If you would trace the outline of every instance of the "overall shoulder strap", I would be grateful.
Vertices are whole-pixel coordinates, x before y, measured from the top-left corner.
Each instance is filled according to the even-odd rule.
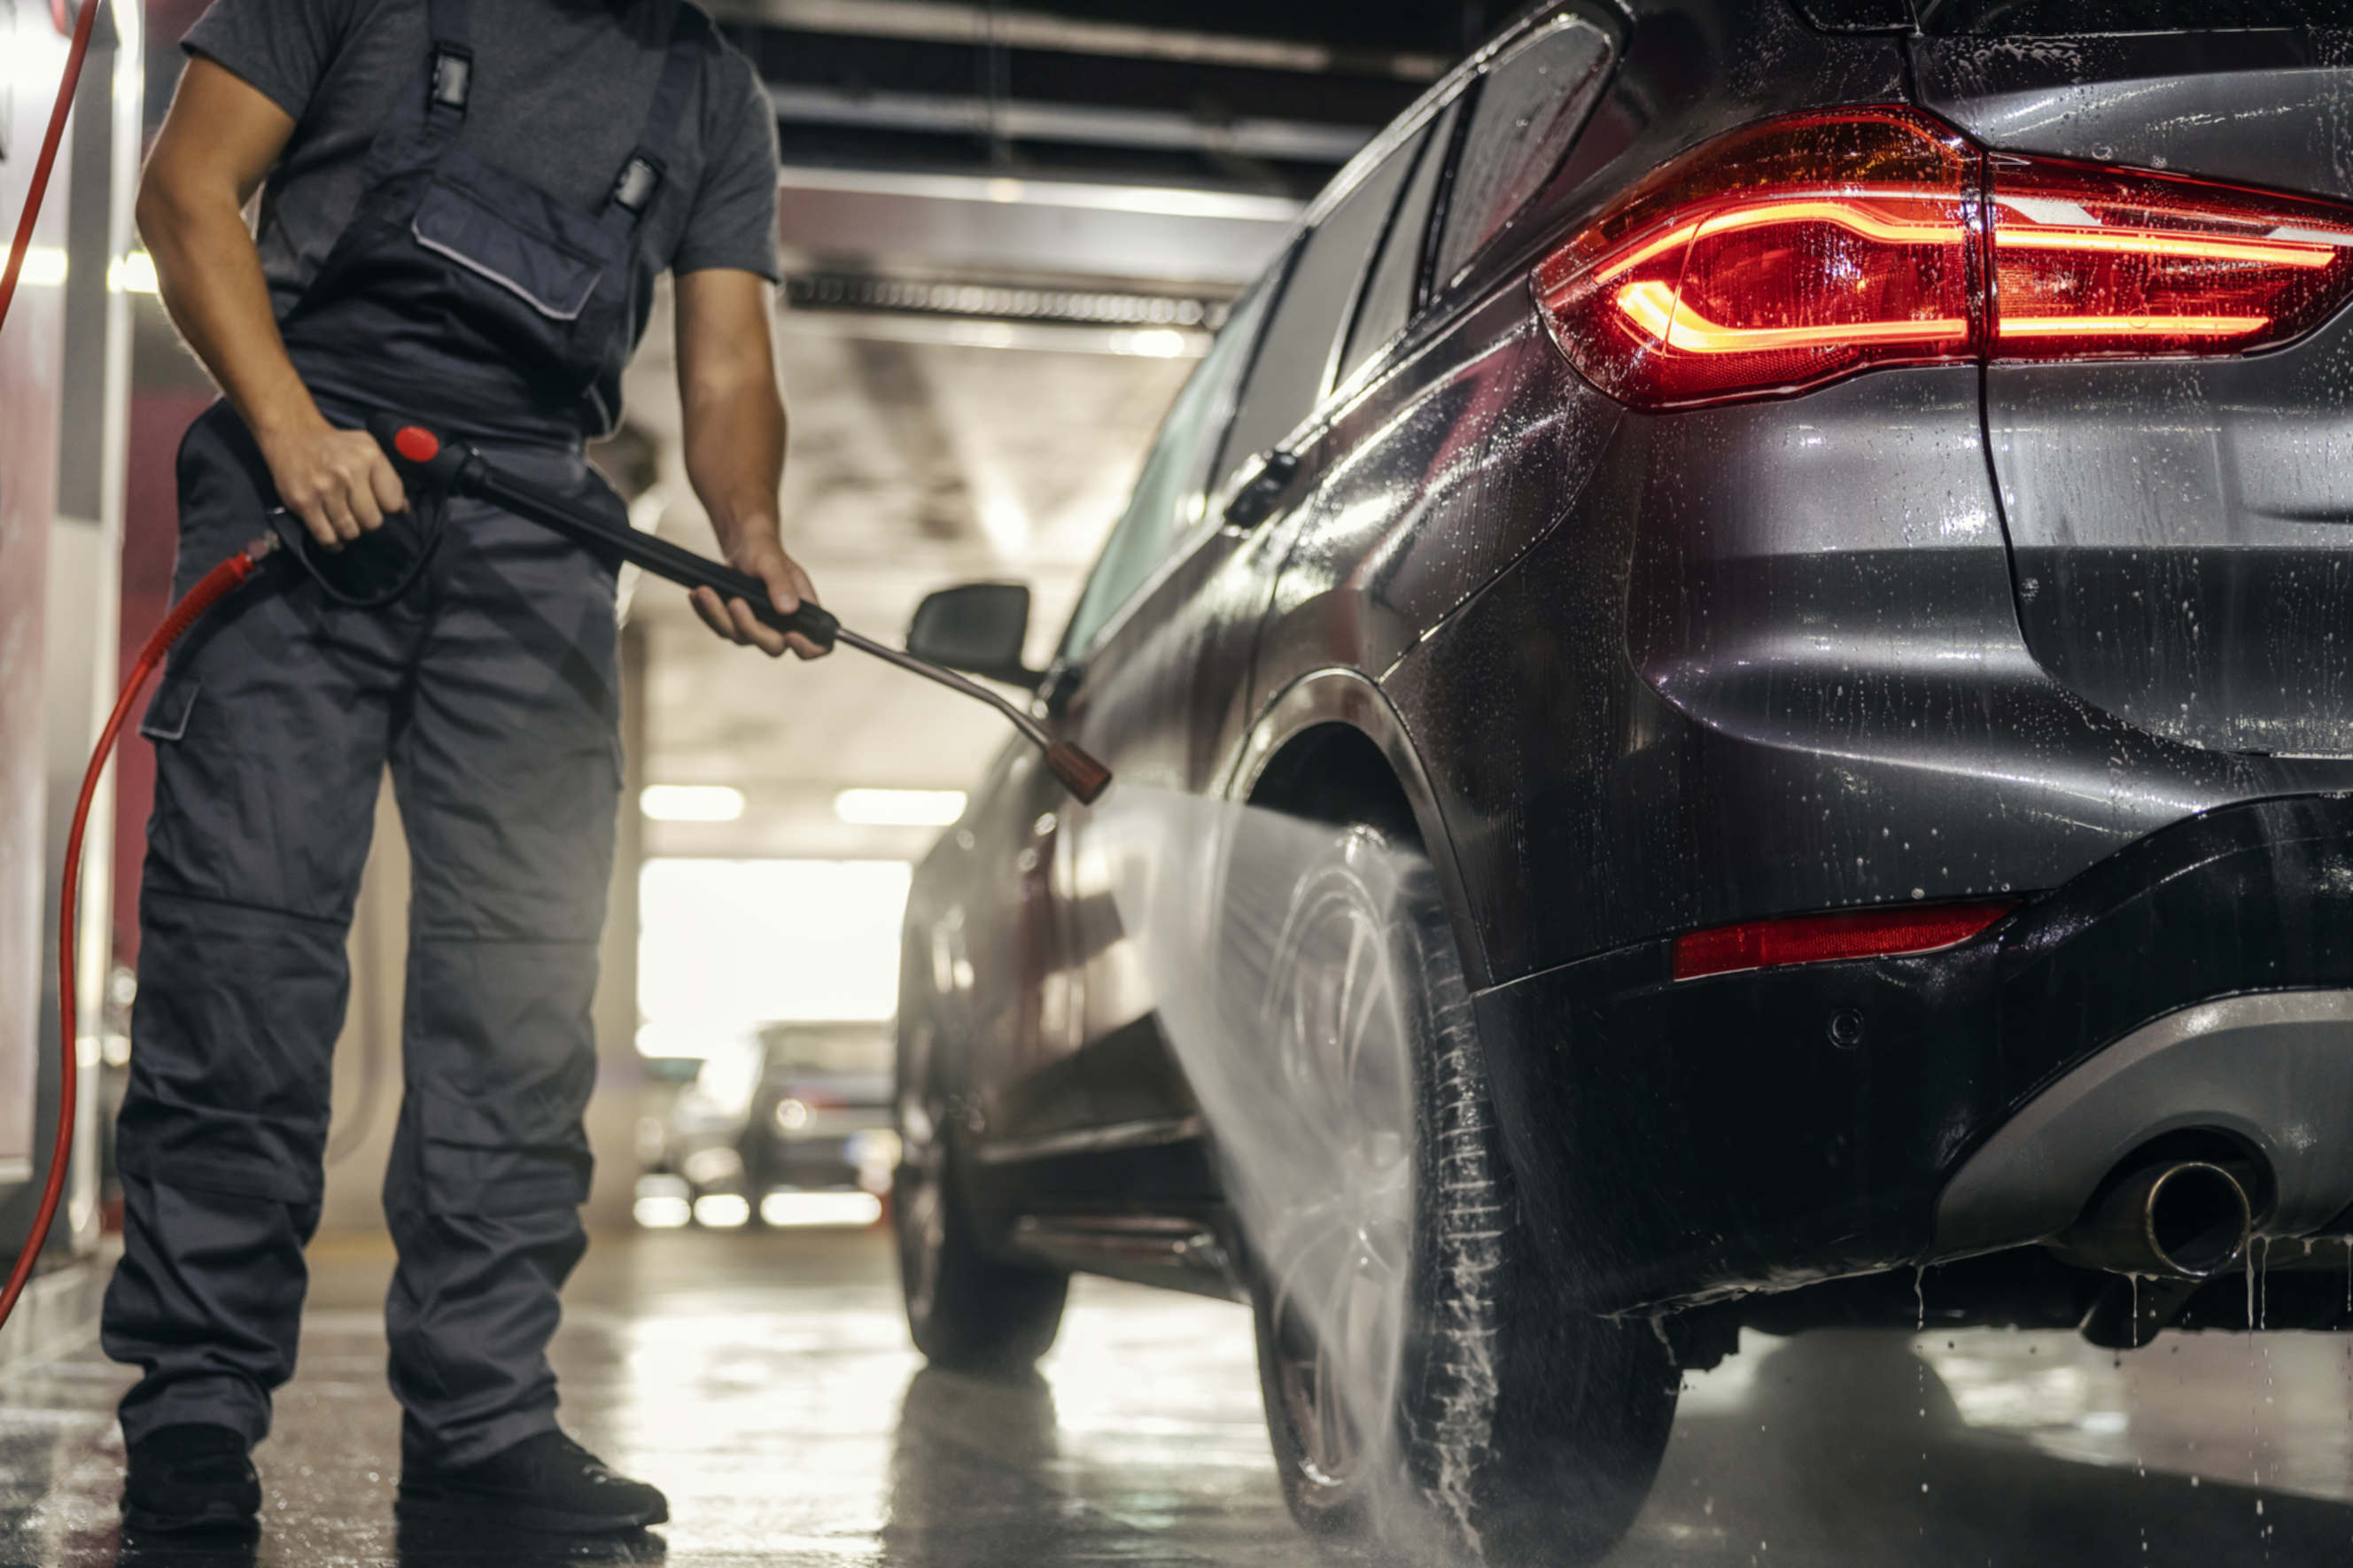
[[[427,91],[423,112],[428,136],[438,143],[453,138],[463,120],[472,83],[473,54],[470,44],[464,0],[428,0],[429,43]]]
[[[394,111],[372,145],[369,162],[371,182],[391,172],[395,165],[434,156],[454,141],[463,121],[472,81],[473,61],[463,0],[427,0],[428,41],[425,58],[412,85],[399,95]]]
[[[666,175],[668,156],[687,101],[701,73],[702,63],[715,40],[707,16],[695,5],[681,0],[674,16],[670,45],[645,126],[636,147],[617,176],[607,199],[604,221],[614,226],[631,227],[651,205]]]

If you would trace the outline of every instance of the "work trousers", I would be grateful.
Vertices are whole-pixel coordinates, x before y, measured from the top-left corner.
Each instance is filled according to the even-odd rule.
[[[145,1371],[120,1408],[127,1441],[176,1422],[225,1424],[257,1442],[269,1431],[271,1393],[293,1373],[306,1273],[303,1249],[320,1220],[332,1057],[350,991],[345,941],[387,765],[414,865],[403,1031],[404,1093],[382,1200],[399,1258],[386,1303],[390,1382],[406,1414],[407,1440],[452,1463],[468,1463],[554,1426],[555,1382],[543,1352],[559,1318],[558,1290],[586,1247],[579,1215],[592,1164],[581,1119],[596,1076],[591,1012],[621,774],[613,565],[513,517],[460,500],[424,576],[396,605],[368,610],[335,603],[283,554],[196,626],[172,659],[142,730],[155,744],[156,784],[143,879],[132,1067],[117,1141],[125,1195],[125,1251],[104,1301],[104,1349]],[[224,405],[191,429],[179,456],[181,531],[175,593],[263,531],[270,481],[248,434]],[[491,454],[522,477],[617,511],[621,503],[575,453],[541,447]]]

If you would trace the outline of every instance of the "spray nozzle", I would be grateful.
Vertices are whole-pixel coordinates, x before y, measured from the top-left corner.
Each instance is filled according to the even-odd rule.
[[[1071,794],[1083,804],[1093,804],[1109,785],[1113,775],[1108,767],[1078,746],[1067,741],[1056,741],[1046,748],[1043,759],[1046,766]]]

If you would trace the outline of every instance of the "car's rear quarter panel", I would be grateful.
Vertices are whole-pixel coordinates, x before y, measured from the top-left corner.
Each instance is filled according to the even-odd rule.
[[[1678,930],[1797,910],[2050,889],[2168,824],[2229,803],[2353,785],[2341,763],[2236,754],[2093,701],[2022,626],[2004,508],[2063,494],[2137,527],[2185,414],[2208,493],[2242,451],[2268,455],[2231,478],[2242,494],[2288,488],[2331,517],[2349,470],[2315,426],[2353,378],[2331,365],[2302,392],[2253,395],[2254,376],[2290,387],[2279,356],[2219,373],[2113,366],[1883,371],[1799,397],[1617,421],[1597,459],[1572,409],[1590,392],[1558,361],[1524,360],[1483,457],[1478,528],[1535,542],[1513,567],[1413,644],[1383,681],[1427,766],[1491,973],[1480,1006],[1504,1118],[1537,1213],[1582,1298],[1606,1308],[1891,1266],[1924,1247],[1941,1175],[2048,1078],[2100,1043],[2013,1017],[2002,1027],[1963,974],[1894,963],[1836,1001],[1759,976],[1730,1009],[1669,1005],[1664,939]],[[2353,626],[2328,597],[2353,589],[2339,555],[2274,597],[2263,619]],[[1743,119],[1838,96],[1852,63],[1808,73],[1785,51],[1779,90],[1736,97]],[[1717,103],[1652,125],[1621,163],[1643,168],[1723,127]],[[2169,628],[2122,612],[2104,596],[2071,625],[2159,646]],[[2337,666],[2271,654],[2326,715]],[[1835,1049],[1824,1024],[1849,1005],[1873,1020],[1862,1051]],[[1620,89],[1655,105],[1672,95],[1635,79]],[[2335,552],[2323,522],[2305,518],[2306,542]],[[2077,381],[2038,402],[2009,389]]]
[[[2303,342],[2242,357],[2068,364],[1995,363],[1985,375],[1986,422],[2016,563],[2019,616],[2037,661],[2086,700],[2147,731],[2222,752],[2349,754],[2353,746],[2353,326],[2342,314]],[[1991,148],[2129,165],[2341,199],[2353,192],[2353,36],[2280,30],[2070,39],[1926,38],[1916,46],[1922,100]]]

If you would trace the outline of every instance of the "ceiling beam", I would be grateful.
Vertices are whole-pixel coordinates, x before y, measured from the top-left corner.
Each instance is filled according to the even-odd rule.
[[[1230,295],[1250,281],[1279,252],[1295,221],[1301,204],[1270,196],[1176,189],[951,175],[786,167],[779,173],[779,239],[788,249],[828,266],[853,263],[965,279],[1076,278],[1114,279],[1162,289],[1190,285]]]
[[[1368,142],[1374,129],[1286,120],[1244,118],[1221,122],[1172,110],[883,91],[855,92],[834,88],[772,82],[766,87],[779,121],[872,130],[971,135],[1011,142],[1048,142],[1079,145],[1221,153],[1240,157],[1339,165]]]
[[[1439,54],[1352,49],[1318,43],[1253,37],[1066,17],[1022,10],[1002,10],[945,0],[717,0],[709,7],[718,19],[814,32],[1219,65],[1303,73],[1378,76],[1418,84],[1435,80],[1451,63]]]

